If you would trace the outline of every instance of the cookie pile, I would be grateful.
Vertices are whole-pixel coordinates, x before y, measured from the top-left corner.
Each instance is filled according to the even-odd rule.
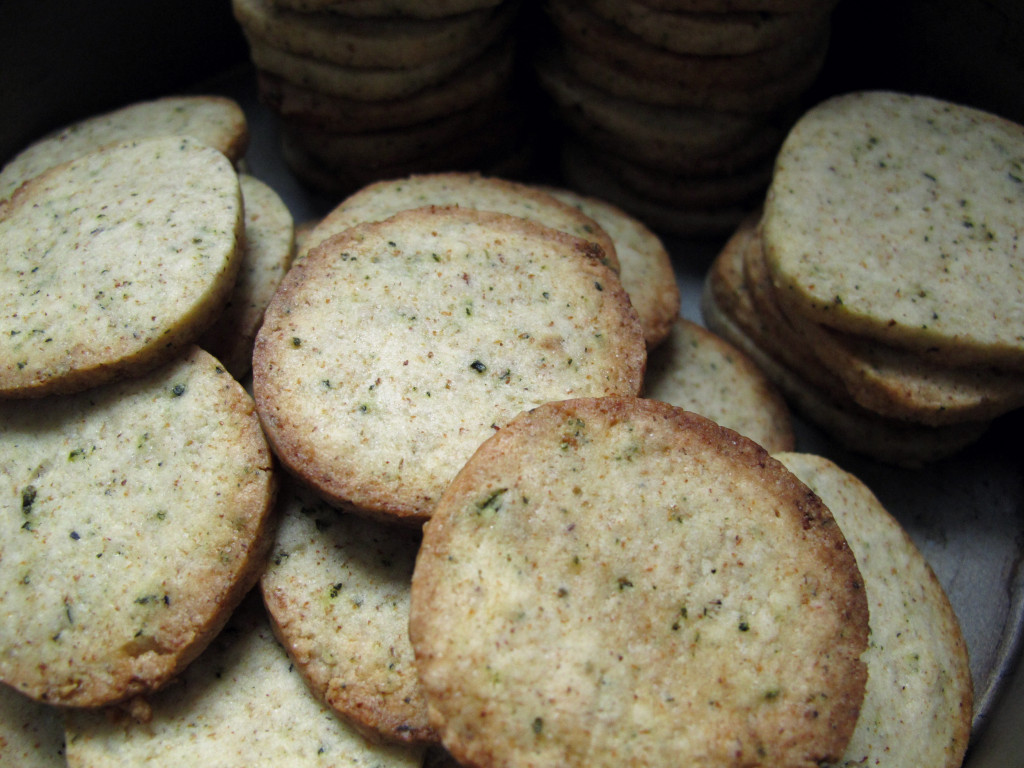
[[[456,0],[440,3],[313,0],[233,0],[233,12],[248,41],[262,99],[279,118],[283,154],[294,173],[315,188],[331,194],[347,194],[372,181],[411,173],[464,168],[486,168],[508,172],[526,159],[525,124],[515,93],[516,50],[513,29],[518,4],[512,0]]]
[[[881,509],[867,523],[840,511],[873,503],[853,480],[832,480],[810,460],[768,453],[793,446],[788,414],[758,372],[720,340],[678,320],[678,291],[646,283],[675,280],[658,237],[620,208],[567,190],[454,171],[401,177],[361,187],[303,235],[302,251],[291,260],[292,225],[271,190],[239,173],[227,155],[195,136],[155,136],[148,130],[97,147],[26,180],[0,207],[4,343],[9,345],[0,412],[0,605],[0,763],[81,766],[176,763],[198,754],[239,766],[271,761],[392,766],[526,764],[661,765],[711,757],[720,765],[871,761],[891,748],[890,722],[943,746],[950,767],[961,758],[971,706],[964,645],[943,593],[897,525],[879,541]],[[252,361],[252,396],[211,351],[226,338],[242,376]],[[767,426],[741,417],[777,405]],[[892,692],[892,677],[913,681],[912,696]],[[916,599],[913,621],[892,606]],[[924,699],[936,717],[911,718]],[[913,577],[891,582],[892,561]]]
[[[567,128],[561,167],[570,186],[618,204],[665,233],[684,235],[721,234],[730,231],[763,193],[769,178],[772,158],[801,107],[801,99],[820,71],[829,37],[832,4],[800,0],[724,2],[717,0],[551,0],[546,5],[556,35],[536,61],[541,83],[551,98],[556,115]]]
[[[898,464],[918,464],[947,456],[975,440],[992,419],[1024,405],[1024,319],[1021,315],[1024,290],[1017,251],[1024,128],[980,111],[931,98],[870,91],[837,97],[810,110],[794,127],[779,154],[763,211],[740,226],[709,271],[703,305],[707,324],[753,354],[802,411],[848,447]]]

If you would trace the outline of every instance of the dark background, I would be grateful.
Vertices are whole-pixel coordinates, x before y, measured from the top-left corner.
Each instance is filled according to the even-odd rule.
[[[49,0],[0,0],[0,162],[46,131],[101,110],[197,85],[207,77],[247,61],[246,44],[231,14],[230,0],[92,0],[86,3]],[[884,88],[929,94],[987,109],[1024,123],[1024,2],[1012,0],[841,0],[834,13],[831,51],[813,98],[860,88]]]

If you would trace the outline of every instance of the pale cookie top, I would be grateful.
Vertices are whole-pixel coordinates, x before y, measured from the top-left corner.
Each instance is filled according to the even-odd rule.
[[[235,164],[239,161],[247,149],[249,138],[247,122],[241,107],[234,100],[214,95],[171,96],[149,101],[134,103],[107,113],[90,117],[53,132],[27,147],[7,163],[0,172],[0,200],[11,196],[20,184],[54,166],[77,158],[100,147],[130,140],[163,135],[186,135],[221,151]]]
[[[199,335],[217,314],[232,289],[242,257],[243,210],[237,173],[223,154],[190,138],[160,137],[106,147],[48,171],[24,184],[14,197],[0,205],[0,397],[29,396],[78,390],[108,380],[124,371],[135,372],[165,360]]]
[[[145,377],[70,395],[37,400],[30,409],[20,402],[0,403],[0,510],[0,666],[0,679],[36,699],[57,704],[95,706],[146,693],[166,683],[201,651],[257,577],[271,543],[266,527],[275,486],[270,452],[258,424],[252,399],[215,359],[196,348]]]
[[[538,188],[524,183],[468,172],[420,174],[372,183],[349,196],[324,217],[308,238],[308,248],[356,224],[381,220],[401,211],[429,205],[442,206],[458,206],[469,209],[491,211],[521,217],[595,243],[603,249],[605,261],[616,270],[620,266],[614,241],[598,222],[584,212]]]
[[[960,768],[967,748],[972,720],[972,687],[967,650],[957,618],[941,585],[913,541],[863,482],[823,457],[785,452],[776,456],[826,502],[842,529],[858,561],[870,609],[870,642],[864,658],[869,671],[864,703],[854,734],[837,768],[878,765],[896,768],[931,766],[938,768]]]
[[[599,224],[612,240],[620,265],[620,279],[631,300],[643,326],[645,339],[649,349],[656,347],[666,338],[679,311],[680,299],[678,286],[670,257],[661,239],[640,220],[609,202],[567,189],[543,187],[544,191],[576,207]]]
[[[666,341],[650,354],[645,379],[644,396],[694,411],[753,440],[769,451],[792,450],[795,444],[791,414],[780,393],[766,375],[747,355],[719,336],[680,316],[676,321]]]
[[[864,689],[868,610],[854,558],[826,506],[758,445],[693,413],[648,399],[610,397],[553,402],[523,414],[484,443],[447,489],[425,529],[412,584],[410,634],[431,716],[447,749],[464,764],[553,766],[788,765],[811,766],[840,756],[854,727]]]
[[[261,579],[262,592],[277,633],[298,669],[318,697],[371,740],[416,743],[437,742],[428,722],[407,631],[411,579],[420,533],[354,515],[340,513],[297,483],[289,483],[282,492],[279,504],[281,523],[268,567]]]
[[[347,230],[321,243],[293,265],[268,309],[254,351],[254,390],[263,426],[283,463],[336,503],[365,512],[416,520],[425,519],[448,481],[482,440],[520,411],[550,400],[583,395],[635,394],[640,388],[646,354],[640,323],[615,273],[598,260],[599,250],[590,243],[525,220],[503,214],[455,208],[420,208]]]
[[[22,768],[66,768],[64,744],[64,726],[63,713],[57,708],[34,700],[24,696],[8,686],[0,685],[0,765]]]
[[[949,362],[985,362],[1024,369],[1024,269],[1016,247],[1022,230],[1020,210],[1024,197],[1024,127],[976,110],[929,98],[884,92],[862,92],[834,98],[812,109],[796,124],[780,151],[765,208],[763,237],[766,257],[782,303],[816,322],[897,345],[922,350]]]
[[[258,766],[308,766],[312,768],[336,768],[340,766],[374,766],[378,768],[420,768],[423,750],[406,747],[373,745],[341,721],[311,693],[274,635],[256,595],[243,602],[225,629],[176,682],[149,699],[151,714],[150,722],[138,722],[125,714],[115,717],[104,711],[77,710],[69,713],[67,731],[69,765],[99,768],[146,765],[156,768],[176,768],[189,764],[230,768],[254,768]]]
[[[253,344],[266,307],[291,263],[295,248],[294,221],[291,212],[276,191],[264,182],[249,174],[240,174],[239,178],[244,204],[245,227],[244,254],[234,288],[217,320],[196,342],[220,360],[232,375],[241,381],[250,371]]]

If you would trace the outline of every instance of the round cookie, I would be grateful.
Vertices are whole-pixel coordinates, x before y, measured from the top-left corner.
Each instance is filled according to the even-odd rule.
[[[730,343],[692,322],[679,317],[664,343],[650,354],[645,379],[644,396],[696,412],[755,441],[770,452],[792,450],[796,444],[790,411],[775,386],[752,360]]]
[[[297,483],[289,483],[282,492],[279,506],[281,521],[270,564],[261,579],[261,589],[276,632],[296,666],[317,697],[373,742],[436,743],[436,736],[427,723],[426,710],[407,633],[411,577],[420,539],[419,533],[358,516],[342,514]]]
[[[243,213],[238,174],[222,153],[190,138],[159,137],[105,147],[35,176],[0,207],[0,397],[21,397],[82,390],[126,373],[137,374],[165,361],[198,336],[216,317],[233,288],[242,258]]]
[[[172,96],[136,103],[79,121],[54,132],[31,144],[8,161],[0,171],[0,200],[10,197],[23,182],[55,166],[78,158],[104,146],[160,135],[187,135],[222,152],[234,165],[240,161],[248,147],[249,135],[246,117],[240,106],[234,100],[214,95]]]
[[[145,376],[82,393],[39,400],[31,410],[19,402],[0,403],[0,510],[0,608],[5,618],[0,627],[0,680],[37,700],[60,705],[99,706],[147,693],[167,683],[202,651],[261,572],[270,543],[269,514],[276,488],[271,455],[258,423],[251,398],[212,356],[194,347],[174,361]]]
[[[196,342],[215,356],[236,379],[242,380],[250,370],[253,344],[266,307],[290,265],[294,251],[294,221],[290,211],[275,190],[264,182],[249,174],[240,174],[239,179],[244,203],[245,245],[243,258],[234,289],[217,320]]]
[[[410,632],[431,719],[452,756],[465,765],[721,765],[815,765],[840,757],[854,728],[864,690],[865,668],[859,657],[867,645],[867,607],[857,565],[830,513],[815,495],[758,445],[696,414],[648,399],[608,397],[551,402],[523,415],[486,441],[452,482],[427,525],[413,577]]]
[[[66,768],[64,741],[65,741],[63,713],[60,709],[34,700],[24,696],[8,686],[0,685],[0,765],[22,768]]]
[[[513,61],[513,46],[508,42],[493,47],[446,80],[404,98],[375,101],[355,100],[302,87],[270,72],[257,72],[260,95],[276,114],[289,121],[336,131],[365,132],[407,127],[444,115],[458,112],[494,95],[509,83]]]
[[[620,266],[614,241],[598,222],[577,208],[534,186],[527,184],[471,172],[452,172],[448,173],[422,174],[384,180],[368,185],[346,198],[322,219],[309,238],[310,247],[356,224],[381,220],[401,211],[428,205],[460,207],[470,209],[492,211],[520,217],[595,243],[602,251],[604,261],[618,271]]]
[[[246,599],[214,642],[175,683],[148,699],[148,721],[140,722],[127,714],[85,710],[71,711],[67,717],[68,765],[110,768],[133,765],[173,768],[188,763],[235,768],[272,765],[329,768],[340,766],[374,766],[378,768],[420,768],[423,750],[399,745],[372,745],[314,697],[275,637],[256,595]]]
[[[648,349],[656,347],[666,338],[679,311],[680,297],[671,259],[660,238],[638,219],[604,200],[584,195],[572,190],[544,186],[542,190],[567,203],[573,205],[595,221],[612,239],[620,265],[620,279],[640,319]]]
[[[357,69],[408,69],[422,66],[439,59],[459,59],[461,64],[469,61],[479,46],[495,40],[511,19],[510,13],[484,9],[442,19],[410,19],[395,17],[352,18],[328,13],[297,13],[276,8],[270,0],[232,0],[233,14],[247,36],[261,40],[267,46],[324,62]]]
[[[650,44],[678,53],[714,56],[743,55],[769,48],[800,36],[814,34],[813,30],[820,30],[830,8],[816,6],[812,12],[785,14],[738,12],[726,14],[668,12],[654,9],[636,0],[587,0],[589,8],[596,14],[628,30]]]
[[[870,609],[870,641],[863,658],[869,669],[865,698],[854,734],[842,758],[833,764],[840,768],[870,765],[913,768],[924,765],[940,768],[960,768],[971,734],[973,692],[967,648],[955,614],[939,581],[915,544],[864,483],[823,457],[798,453],[782,453],[775,456],[827,503],[857,559]]]
[[[895,346],[917,350],[945,364],[985,364],[1024,371],[1024,273],[1015,246],[1021,235],[1020,206],[1024,196],[1024,127],[978,110],[923,96],[874,91],[848,94],[827,100],[806,113],[793,128],[780,151],[765,205],[763,232],[765,255],[780,302],[790,311],[821,324]]]
[[[355,226],[323,241],[294,264],[268,309],[254,351],[254,391],[263,426],[280,460],[335,504],[361,512],[420,523],[429,517],[440,493],[478,444],[519,412],[551,399],[584,395],[633,394],[639,391],[646,355],[640,323],[616,274],[599,260],[600,250],[590,243],[518,217],[472,209],[427,207],[404,211],[382,221]]]

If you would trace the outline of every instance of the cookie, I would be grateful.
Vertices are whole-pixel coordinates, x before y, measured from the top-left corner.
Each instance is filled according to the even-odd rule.
[[[932,427],[886,418],[861,407],[848,397],[840,381],[821,366],[804,346],[781,344],[771,329],[775,327],[758,311],[743,280],[742,256],[727,248],[717,256],[708,271],[700,299],[701,313],[706,326],[748,355],[779,389],[792,407],[845,448],[889,464],[907,467],[917,467],[949,457],[978,440],[987,430],[989,423],[984,421]],[[780,349],[801,350],[803,355],[784,354]],[[800,362],[804,355],[810,363]]]
[[[871,638],[864,658],[868,671],[865,699],[854,734],[837,766],[885,765],[912,768],[923,765],[957,768],[963,763],[971,732],[973,696],[967,648],[956,616],[942,585],[912,540],[863,482],[823,457],[796,453],[782,453],[775,456],[827,503],[857,559],[869,605]]]
[[[519,114],[512,119],[499,123],[496,128],[486,125],[439,149],[393,165],[381,165],[372,157],[349,163],[335,163],[329,166],[305,147],[300,137],[287,130],[281,133],[283,156],[289,168],[301,181],[321,193],[344,199],[381,180],[405,178],[411,174],[422,175],[446,172],[475,172],[494,177],[517,176],[525,173],[532,161],[531,133]]]
[[[676,321],[666,341],[649,355],[644,390],[645,396],[696,412],[755,441],[770,452],[793,450],[795,442],[792,420],[788,407],[776,387],[761,369],[744,353],[717,335],[680,316]]]
[[[328,13],[296,13],[275,7],[271,0],[232,0],[232,10],[236,20],[248,37],[258,39],[265,45],[297,55],[356,69],[408,69],[422,66],[439,59],[461,59],[460,64],[469,61],[482,43],[493,41],[510,20],[509,13],[483,9],[440,19],[412,19],[393,17],[350,18]]]
[[[252,347],[266,307],[289,266],[294,252],[294,222],[290,211],[277,193],[266,183],[249,174],[240,174],[239,179],[244,203],[245,243],[243,258],[234,289],[217,320],[196,342],[215,356],[235,378],[241,380],[247,375],[251,366]]]
[[[373,765],[382,768],[418,768],[423,758],[420,748],[372,745],[313,696],[276,639],[258,599],[247,598],[212,645],[174,683],[147,701],[148,721],[139,722],[128,714],[85,710],[71,711],[67,719],[68,765],[98,768],[131,765],[169,767],[192,761],[229,768],[243,768],[260,765],[295,765],[327,767],[343,765]]]
[[[482,100],[466,109],[409,126],[356,133],[347,130],[337,131],[282,118],[281,128],[291,141],[300,145],[304,151],[328,168],[362,165],[369,167],[393,168],[444,154],[453,148],[472,149],[477,134],[500,134],[503,125],[512,124],[516,106],[503,94],[499,93],[492,97]]]
[[[562,174],[568,185],[586,195],[604,200],[624,210],[658,232],[685,237],[718,237],[731,231],[748,215],[754,203],[735,202],[730,204],[708,205],[686,205],[682,203],[671,203],[647,197],[626,186],[608,170],[598,165],[576,164],[572,155],[562,156],[561,166]]]
[[[339,512],[296,483],[289,483],[282,492],[280,508],[281,522],[269,565],[261,579],[261,589],[276,632],[312,692],[371,741],[422,744],[437,742],[429,725],[407,632],[411,578],[420,538],[419,533]]]
[[[622,72],[637,77],[656,77],[660,82],[703,87],[753,88],[793,72],[827,36],[827,29],[811,34],[792,37],[770,48],[744,55],[716,56],[677,53],[651,44],[593,13],[583,0],[552,0],[546,7],[564,45],[598,58]]]
[[[817,323],[893,346],[919,351],[944,364],[978,364],[1024,370],[1024,326],[1018,309],[1024,302],[1024,277],[1018,267],[1014,242],[1020,237],[1019,206],[1023,193],[1021,165],[1024,154],[1024,127],[987,113],[929,97],[875,91],[846,94],[817,105],[797,122],[779,153],[774,179],[766,198],[763,236],[766,259],[780,300],[790,310]]]
[[[622,186],[642,197],[683,208],[699,206],[727,206],[756,199],[761,201],[770,180],[773,159],[769,154],[747,167],[736,169],[723,169],[709,176],[698,169],[691,173],[676,173],[646,166],[606,152],[593,151],[579,141],[564,141],[561,147],[562,166],[575,168],[570,175],[577,177],[586,173],[586,168],[596,165],[617,177]]]
[[[263,426],[281,462],[335,505],[388,519],[420,523],[429,517],[440,493],[478,444],[519,412],[551,399],[585,395],[638,393],[647,356],[639,320],[615,273],[600,261],[601,251],[590,243],[518,217],[462,208],[419,208],[348,229],[321,242],[294,264],[268,309],[254,351],[254,391]]]
[[[303,87],[268,72],[257,72],[257,79],[260,95],[275,113],[285,120],[339,132],[346,131],[355,133],[400,128],[418,124],[443,115],[457,113],[496,94],[507,85],[512,71],[513,49],[508,42],[495,46],[448,78],[404,98],[374,101],[356,100]]]
[[[715,82],[677,83],[627,71],[616,62],[608,62],[597,56],[571,46],[563,46],[562,53],[565,64],[575,75],[590,85],[618,98],[630,100],[646,105],[684,109],[705,109],[733,113],[760,115],[795,104],[816,80],[823,64],[828,40],[823,37],[820,45],[791,72],[777,78],[758,83],[754,86],[727,86]]]
[[[454,172],[450,173],[421,174],[383,180],[366,186],[345,199],[323,218],[310,237],[310,246],[359,223],[381,220],[401,211],[426,205],[451,206],[498,212],[521,217],[595,243],[603,253],[602,259],[616,270],[620,266],[614,241],[595,220],[578,209],[529,184],[475,173]]]
[[[624,142],[634,145],[620,150],[651,158],[656,166],[661,158],[672,154],[695,155],[723,154],[739,146],[761,130],[764,123],[763,117],[703,109],[677,109],[651,105],[614,95],[583,80],[566,66],[563,58],[554,52],[548,52],[538,58],[536,65],[541,83],[569,124],[584,133],[587,125],[593,125]]]
[[[648,350],[655,348],[666,338],[679,311],[680,301],[679,289],[670,257],[661,239],[640,220],[608,202],[567,189],[545,186],[542,190],[576,207],[599,224],[612,239],[620,265],[620,280],[640,318]]]
[[[814,765],[839,758],[852,734],[864,691],[868,608],[854,558],[826,506],[804,485],[756,444],[698,415],[650,399],[607,397],[552,402],[523,414],[484,443],[449,486],[427,525],[413,577],[410,634],[431,716],[447,749],[464,765],[677,765],[704,761],[710,765]]]
[[[38,701],[61,705],[94,706],[118,702],[157,689],[173,678],[205,648],[262,570],[271,541],[269,513],[276,487],[270,452],[259,425],[251,398],[212,356],[195,347],[149,375],[81,393],[38,400],[30,410],[18,402],[0,403],[0,461],[4,499],[0,521],[0,609],[6,617],[0,629],[0,680]]]
[[[224,153],[232,163],[238,164],[248,147],[249,135],[245,114],[236,102],[225,97],[213,95],[172,96],[136,103],[79,121],[45,136],[18,153],[0,169],[0,200],[10,197],[23,182],[54,166],[76,159],[103,146],[160,135],[187,135]]]
[[[774,13],[734,12],[726,14],[671,12],[654,9],[636,0],[587,0],[588,7],[599,16],[628,30],[650,44],[678,53],[713,56],[742,55],[769,48],[820,28],[830,9],[816,5],[813,10],[802,13]]]
[[[34,177],[0,207],[0,397],[23,397],[81,390],[123,375],[140,373],[166,361],[209,326],[232,291],[242,258],[243,212],[237,172],[222,153],[190,138],[160,137],[108,146]]]
[[[38,702],[22,695],[10,687],[0,685],[0,764],[28,768],[65,768],[64,725],[62,713],[55,707]]]
[[[399,69],[367,68],[348,67],[306,56],[275,47],[250,33],[247,38],[251,59],[257,70],[270,73],[300,87],[355,101],[384,101],[408,98],[425,89],[437,86],[456,74],[472,60],[474,55],[481,55],[488,47],[488,40],[481,40],[470,44],[467,49],[455,56],[438,57],[418,66]]]
[[[500,5],[503,0],[433,0],[427,4],[417,0],[273,0],[273,5],[278,8],[304,12],[328,11],[350,17],[370,17],[407,16],[417,18],[437,18],[451,16]]]

